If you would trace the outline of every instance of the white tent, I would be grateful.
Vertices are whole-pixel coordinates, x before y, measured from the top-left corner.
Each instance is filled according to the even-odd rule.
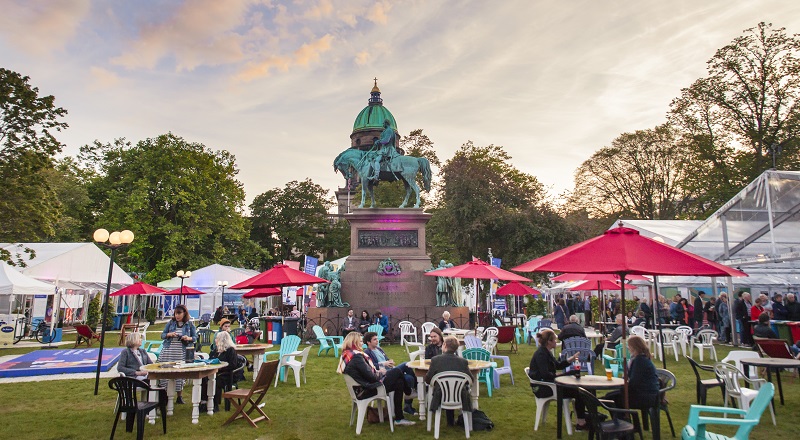
[[[189,278],[184,279],[184,285],[205,292],[200,298],[187,301],[187,307],[192,315],[195,310],[201,313],[213,313],[216,306],[222,305],[222,289],[218,286],[218,282],[227,280],[227,286],[233,285],[259,274],[257,271],[218,264],[213,264],[196,270],[191,270],[192,274]],[[157,283],[158,287],[170,290],[179,288],[181,284],[181,278],[176,277]],[[243,294],[248,290],[231,290],[226,287],[225,292]]]
[[[7,264],[0,264],[0,295],[50,295],[54,294],[54,285],[40,281],[25,275],[20,272],[13,267]]]
[[[59,287],[72,288],[61,283],[68,283],[72,286],[76,285],[90,289],[104,289],[108,279],[109,263],[109,258],[95,243],[1,243],[0,247],[9,252],[14,256],[19,254],[27,266],[20,269],[23,274],[36,279],[56,283]],[[133,280],[126,272],[115,263],[113,268],[112,283],[120,286],[133,284]],[[35,253],[35,257],[29,260],[24,252],[25,248],[32,249]]]

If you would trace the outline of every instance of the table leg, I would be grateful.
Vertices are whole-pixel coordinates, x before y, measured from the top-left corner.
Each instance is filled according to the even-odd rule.
[[[216,381],[216,372],[208,377],[208,384],[207,397],[208,401],[207,405],[208,409],[207,412],[210,416],[214,414],[215,403]]]
[[[784,405],[784,398],[782,390],[782,384],[780,374],[780,368],[776,369],[776,375],[779,391],[781,405]]]
[[[562,439],[563,407],[562,409],[563,395],[562,388],[557,386],[556,388],[557,400],[556,398],[557,420],[557,439]]]
[[[193,379],[192,392],[192,423],[195,424],[199,423],[199,406],[201,397],[202,379]]]
[[[176,394],[176,379],[169,379],[167,382],[167,415],[173,415],[174,405],[174,398]]]
[[[478,397],[479,395],[479,381],[478,377],[480,373],[480,369],[476,371],[471,371],[472,377],[472,382],[470,390],[472,401],[472,405],[473,409],[479,409]]]
[[[158,400],[158,391],[150,391],[149,394],[149,401],[154,402]],[[148,418],[150,424],[155,424],[155,417],[156,411],[154,408],[149,414]],[[158,380],[150,380],[151,387],[158,387]],[[164,416],[162,413],[162,417]]]
[[[417,382],[419,407],[419,414],[420,420],[426,420],[427,413],[426,400],[425,389],[424,376],[416,375]]]

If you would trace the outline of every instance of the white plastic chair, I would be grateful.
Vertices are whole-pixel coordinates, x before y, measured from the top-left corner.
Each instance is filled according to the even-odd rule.
[[[675,333],[667,331],[663,331],[663,341],[661,333],[654,333],[656,351],[658,355],[659,359],[663,360],[661,355],[662,353],[662,344],[664,351],[664,355],[666,355],[668,349],[672,349],[677,363],[678,359],[678,338]]]
[[[496,336],[491,336],[487,338],[488,339],[484,342],[483,346],[486,350],[493,354],[495,353],[495,350],[498,340]]]
[[[687,356],[687,346],[690,344],[690,340],[693,334],[693,329],[688,326],[680,326],[675,329],[675,334],[678,337],[677,341],[681,348],[683,356]],[[691,351],[688,354],[691,358]]]
[[[495,327],[489,327],[484,330],[483,335],[483,340],[487,342],[490,337],[497,337],[498,333],[498,329]]]
[[[555,383],[539,381],[530,378],[529,372],[529,366],[524,369],[526,377],[528,377],[531,385],[544,386],[551,388],[552,392],[552,396],[540,398],[541,397],[535,397],[536,405],[536,410],[534,430],[537,431],[540,423],[544,423],[546,418],[550,402],[557,401],[556,388]],[[573,430],[569,404],[575,399],[568,398],[564,398],[562,402],[562,407],[565,418],[568,435],[573,435]]]
[[[428,402],[432,402],[433,392],[438,387],[441,391],[442,396],[440,405],[435,414],[435,419],[434,438],[438,440],[439,434],[442,410],[461,410],[463,418],[466,438],[470,438],[470,432],[472,428],[472,412],[463,410],[462,394],[462,390],[471,384],[472,377],[464,373],[452,371],[448,371],[435,374],[431,380],[427,395]],[[427,430],[431,431],[432,413],[428,406],[427,417]]]
[[[418,357],[423,354],[424,354],[425,350],[423,343],[413,342],[405,342],[404,346],[409,357],[410,361],[414,361]]]
[[[761,357],[759,353],[755,351],[749,350],[734,350],[729,352],[727,356],[718,362],[725,363],[732,363],[737,369],[741,371],[745,371],[741,363],[742,358],[743,359],[759,358]],[[749,379],[758,379],[758,373],[756,368],[751,368]]]
[[[413,342],[419,343],[417,336],[417,330],[415,326],[411,322],[407,321],[401,321],[398,325],[401,332],[400,336],[401,340],[401,345],[404,345],[407,341],[411,341],[413,338]]]
[[[379,420],[383,423],[383,415],[382,402],[386,402],[388,410],[390,427],[391,432],[394,432],[393,405],[393,397],[394,391],[387,394],[385,388],[382,384],[376,389],[377,395],[359,400],[355,393],[354,387],[360,386],[350,375],[343,374],[345,381],[352,403],[350,426],[352,426],[357,409],[357,415],[356,434],[360,435],[362,429],[368,406],[373,402],[378,402],[378,408]]]
[[[766,383],[766,379],[749,379],[738,369],[732,365],[727,363],[718,362],[714,367],[717,377],[723,381],[725,389],[724,407],[728,407],[728,400],[736,400],[740,409],[747,411],[750,407],[750,403],[757,397],[758,391],[762,385]],[[742,388],[739,383],[739,378],[750,384],[753,388]],[[771,404],[769,406],[772,418],[773,424],[777,425],[773,407]]]
[[[498,364],[498,366],[494,368],[494,375],[493,380],[495,388],[500,388],[500,375],[506,374],[510,376],[512,383],[512,387],[514,384],[514,378],[513,373],[511,368],[511,364],[509,356],[491,355],[490,357],[492,361],[501,360],[503,361],[502,365]]]
[[[302,370],[303,378],[303,383],[307,383],[306,380],[306,375],[305,368],[308,356],[311,346],[307,346],[301,353],[299,361],[293,356],[288,360],[284,363],[289,367],[293,369],[296,383],[296,387],[300,388],[300,373]]]
[[[421,325],[422,336],[423,342],[424,344],[428,342],[428,338],[433,328],[437,327],[438,326],[434,323],[430,322],[426,322]]]
[[[704,329],[691,338],[689,347],[690,353],[690,357],[694,357],[692,355],[694,348],[698,348],[701,363],[703,360],[703,354],[704,350],[709,350],[712,355],[714,360],[717,361],[717,356],[715,348],[712,341],[718,337],[716,331],[709,329]]]
[[[630,333],[633,335],[639,336],[646,340],[647,340],[647,329],[640,325],[636,325],[638,326],[634,326],[630,327]]]

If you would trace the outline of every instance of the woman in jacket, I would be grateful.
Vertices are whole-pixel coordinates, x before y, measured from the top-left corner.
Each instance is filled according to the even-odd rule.
[[[355,392],[359,399],[374,396],[377,388],[381,385],[385,387],[387,394],[394,391],[393,399],[394,421],[395,425],[405,426],[414,424],[414,422],[404,418],[403,407],[403,398],[404,394],[410,395],[412,390],[405,382],[402,371],[398,368],[393,368],[389,370],[382,369],[376,369],[371,360],[364,352],[362,335],[357,332],[350,332],[345,338],[342,345],[343,351],[336,371],[341,374],[346,374],[353,378],[359,385]]]
[[[753,306],[751,307],[750,314],[750,321],[758,321],[760,316],[765,310],[763,306],[761,297],[757,297],[754,302]]]
[[[187,309],[184,305],[178,305],[174,310],[172,319],[168,321],[162,333],[161,337],[164,341],[159,358],[160,362],[175,361],[184,361],[186,354],[186,348],[194,345],[197,336],[196,329],[189,319],[190,319]],[[175,403],[179,404],[183,404],[182,393],[183,386],[185,381],[182,379],[176,379],[176,391],[177,395]],[[163,380],[158,382],[160,386],[166,387],[167,381]]]
[[[366,333],[368,329],[371,324],[371,318],[367,310],[362,310],[359,323],[357,329],[362,335]]]
[[[118,372],[125,374],[128,377],[134,377],[141,380],[146,379],[147,375],[147,371],[141,371],[142,367],[152,363],[146,351],[141,348],[142,340],[141,333],[134,332],[127,335],[125,342],[126,348],[121,354],[117,367]]]
[[[631,353],[631,357],[628,374],[628,388],[633,391],[629,393],[629,408],[644,409],[653,407],[656,405],[659,393],[659,383],[655,367],[652,362],[650,352],[648,346],[642,338],[634,335],[628,338],[628,347]],[[614,400],[618,408],[624,407],[624,396],[622,390],[617,390],[608,394],[606,398]]]

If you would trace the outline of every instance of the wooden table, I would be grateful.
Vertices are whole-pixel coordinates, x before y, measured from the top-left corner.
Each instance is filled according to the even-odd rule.
[[[784,405],[784,398],[782,390],[782,385],[780,375],[780,369],[785,368],[800,369],[800,360],[784,358],[747,358],[740,361],[744,368],[745,377],[750,377],[750,367],[765,367],[767,372],[767,379],[770,383],[772,379],[771,372],[774,368],[776,375],[778,384],[780,400],[781,405]]]
[[[425,360],[417,360],[405,363],[409,368],[413,369],[417,379],[419,407],[419,412],[420,420],[425,420],[427,412],[426,411],[425,377],[430,367],[430,359]],[[474,409],[479,409],[478,402],[478,373],[483,369],[495,366],[496,364],[492,362],[486,361],[468,360],[469,366],[472,377],[472,383],[470,387],[470,391],[472,398],[472,404]]]
[[[263,356],[267,349],[273,348],[273,344],[241,344],[233,346],[238,355],[239,354],[246,357],[252,355],[253,357],[253,375],[254,381],[257,376],[262,362]]]
[[[165,362],[145,365],[142,369],[148,373],[148,378],[152,386],[158,386],[158,380],[168,380],[167,393],[168,398],[167,407],[167,415],[173,415],[176,379],[193,379],[192,394],[192,423],[197,425],[199,416],[199,407],[201,396],[202,379],[208,377],[208,388],[207,392],[208,398],[208,414],[213,416],[214,408],[213,402],[216,385],[216,372],[228,365],[225,361],[215,364],[198,363],[186,368],[175,368],[176,362]],[[153,402],[158,398],[156,392],[151,392],[150,398]],[[150,415],[150,423],[155,424],[155,410]]]
[[[443,333],[445,336],[450,335],[452,335],[462,340],[464,336],[471,333],[475,335],[475,330],[463,329],[447,329],[449,330],[444,330]]]
[[[580,379],[572,375],[556,377],[555,382],[557,386],[557,399],[556,403],[557,409],[557,438],[562,439],[562,430],[563,410],[562,406],[563,396],[563,388],[576,388],[580,387],[592,392],[599,390],[612,390],[624,387],[624,380],[621,378],[613,378],[609,380],[604,376],[590,375],[580,376]]]

